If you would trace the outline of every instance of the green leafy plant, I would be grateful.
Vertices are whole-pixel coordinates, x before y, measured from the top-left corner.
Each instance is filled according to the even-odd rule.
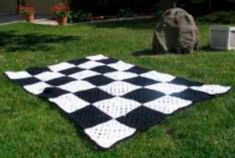
[[[121,17],[133,17],[134,15],[133,11],[131,10],[133,9],[128,8],[126,9],[120,9],[118,14],[120,18]]]
[[[87,21],[91,20],[92,16],[92,14],[90,13],[86,13],[85,11],[81,10],[77,11],[70,11],[68,15],[69,21],[71,23],[78,22]]]

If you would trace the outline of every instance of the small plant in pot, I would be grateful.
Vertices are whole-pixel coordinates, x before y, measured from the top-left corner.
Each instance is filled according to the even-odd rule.
[[[26,21],[29,22],[33,22],[34,20],[35,8],[32,6],[20,6],[19,9],[19,13],[25,16]]]
[[[54,6],[53,6],[51,10],[56,19],[58,23],[58,24],[63,26],[67,25],[68,20],[69,8],[68,6],[63,3],[60,3],[58,4]]]

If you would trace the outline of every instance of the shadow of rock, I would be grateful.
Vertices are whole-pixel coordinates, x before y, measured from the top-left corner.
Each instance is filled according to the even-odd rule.
[[[206,45],[202,47],[201,46],[199,50],[208,51],[212,51],[213,49],[208,45]]]
[[[14,31],[10,31],[6,32],[0,31],[0,49],[2,49],[6,52],[23,51],[43,51],[53,49],[53,45],[51,44],[56,44],[73,41],[76,40],[80,40],[80,37],[76,36],[65,36],[61,35],[41,34],[19,34],[18,32]]]
[[[137,51],[132,53],[133,56],[149,56],[156,55],[158,54],[154,53],[155,52],[151,49],[144,49],[146,50]]]
[[[206,45],[202,47],[198,50],[210,52],[220,52],[224,50],[217,50],[210,47],[212,46],[208,45]]]

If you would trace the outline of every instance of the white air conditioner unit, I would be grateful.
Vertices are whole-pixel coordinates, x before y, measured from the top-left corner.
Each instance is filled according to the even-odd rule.
[[[224,50],[235,50],[235,27],[225,26],[211,26],[210,29],[210,42],[211,48],[215,49]]]

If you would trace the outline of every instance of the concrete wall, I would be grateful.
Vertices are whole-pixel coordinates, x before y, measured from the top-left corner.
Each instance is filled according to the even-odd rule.
[[[31,2],[30,2],[36,9],[36,14],[47,14],[45,15],[49,14],[47,15],[51,14],[51,7],[59,1],[57,0],[31,0]]]
[[[0,0],[0,11],[5,11],[13,13],[16,13],[17,5],[17,0]]]
[[[26,1],[27,5],[31,5],[35,7],[36,9],[36,14],[42,14],[49,15],[51,14],[51,10],[50,12],[52,6],[58,2],[58,0],[28,0]],[[16,13],[17,4],[17,0],[0,0],[0,12],[5,11],[13,13]]]

